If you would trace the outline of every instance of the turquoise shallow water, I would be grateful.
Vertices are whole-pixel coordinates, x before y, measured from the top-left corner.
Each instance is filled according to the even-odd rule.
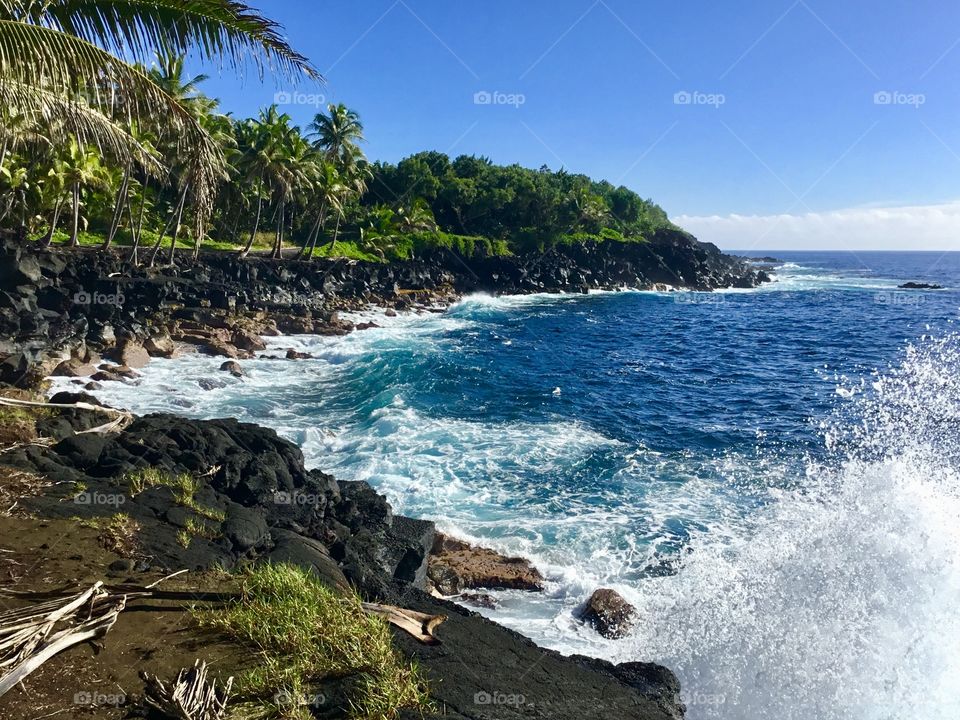
[[[347,479],[365,479],[387,494],[400,512],[435,519],[447,530],[535,559],[551,580],[545,594],[499,593],[501,608],[486,613],[551,647],[615,659],[655,659],[679,670],[693,718],[960,718],[957,602],[960,598],[960,504],[956,479],[960,396],[954,322],[960,307],[960,253],[788,253],[774,283],[759,290],[710,294],[626,292],[584,296],[471,297],[441,315],[373,317],[383,327],[340,338],[275,338],[272,345],[309,350],[317,359],[298,363],[258,360],[244,363],[248,378],[205,393],[196,380],[218,374],[216,359],[198,357],[151,363],[138,387],[111,385],[99,393],[103,400],[141,412],[162,409],[196,417],[235,416],[274,427],[303,447],[310,463]],[[642,620],[633,638],[606,642],[573,620],[575,607],[599,585],[616,587],[640,609]],[[897,290],[907,280],[938,282],[948,289],[928,292]]]

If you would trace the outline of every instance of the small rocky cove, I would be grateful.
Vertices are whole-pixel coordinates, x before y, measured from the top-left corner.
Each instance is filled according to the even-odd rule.
[[[488,589],[542,590],[546,579],[526,559],[506,557],[438,533],[431,522],[395,515],[386,500],[365,482],[342,482],[318,470],[306,470],[300,448],[264,428],[230,419],[199,421],[168,415],[139,416],[115,432],[86,432],[103,425],[104,415],[92,409],[48,409],[37,422],[33,437],[8,444],[0,459],[7,472],[43,479],[16,501],[18,517],[50,523],[96,523],[121,509],[137,529],[128,546],[112,548],[99,570],[126,583],[156,572],[227,570],[258,563],[289,563],[308,569],[331,588],[353,588],[365,599],[444,617],[437,645],[423,645],[401,631],[394,634],[397,646],[424,669],[439,718],[681,718],[684,712],[675,675],[652,662],[611,663],[545,650],[469,609],[496,607]],[[585,292],[590,289],[674,287],[699,290],[754,286],[769,279],[765,273],[678,232],[660,233],[648,243],[566,247],[529,257],[462,258],[442,250],[422,259],[390,265],[337,261],[286,263],[221,255],[152,270],[127,266],[122,255],[45,251],[8,241],[2,246],[0,379],[10,387],[33,388],[50,374],[72,378],[78,393],[60,393],[49,399],[55,405],[98,404],[83,392],[108,382],[133,382],[150,359],[194,352],[223,357],[222,371],[242,378],[243,361],[266,349],[262,337],[292,334],[343,334],[367,328],[340,315],[376,304],[394,312],[435,312],[467,293]],[[599,588],[581,612],[582,620],[607,638],[624,637],[634,622],[634,609],[611,590]],[[187,503],[167,484],[132,487],[128,478],[152,471],[199,480]],[[293,362],[306,357],[292,349],[276,361]],[[499,704],[498,697],[523,700]]]

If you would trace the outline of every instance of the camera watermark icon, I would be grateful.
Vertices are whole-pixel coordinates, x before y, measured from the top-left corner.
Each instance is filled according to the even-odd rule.
[[[684,91],[677,91],[672,98],[675,105],[702,106],[713,107],[717,109],[726,104],[726,96],[721,93],[708,93],[697,91]]]
[[[107,694],[94,691],[81,691],[74,694],[73,701],[74,705],[89,706],[108,706],[119,707],[125,705],[127,700],[126,695],[118,693]]]
[[[301,506],[314,506],[320,504],[321,500],[321,496],[313,494],[307,494],[298,492],[276,491],[273,496],[273,502],[278,505]]]
[[[924,304],[926,300],[925,296],[919,293],[901,292],[879,292],[875,294],[873,299],[875,304],[895,306],[918,306]]]
[[[94,506],[121,507],[126,501],[126,497],[121,494],[117,494],[94,492],[84,492],[77,495],[72,499],[76,505]]]
[[[94,305],[122,306],[125,301],[125,296],[119,292],[111,294],[95,292],[90,292],[82,290],[74,294],[73,299],[74,304],[87,306]]]
[[[325,705],[327,701],[326,695],[320,694],[298,694],[292,693],[286,690],[281,690],[274,695],[273,700],[276,707],[282,710],[291,710],[297,708],[319,708]]]
[[[506,93],[498,91],[479,91],[473,94],[473,101],[475,105],[496,105],[511,106],[517,109],[526,103],[526,96],[521,93]]]
[[[480,691],[474,695],[474,704],[482,706],[498,705],[518,707],[526,705],[526,697],[522,694],[510,694],[497,691],[490,692],[484,691]]]
[[[713,305],[724,304],[726,301],[724,294],[716,293],[690,292],[677,292],[673,294],[674,304],[681,304],[704,305]]]
[[[918,108],[926,103],[926,95],[921,93],[907,93],[896,91],[885,91],[877,91],[872,98],[875,105],[886,106],[905,106]]]
[[[285,91],[280,91],[274,94],[274,104],[279,106],[292,105],[303,105],[321,108],[326,104],[326,98],[324,94],[318,93],[309,93]]]

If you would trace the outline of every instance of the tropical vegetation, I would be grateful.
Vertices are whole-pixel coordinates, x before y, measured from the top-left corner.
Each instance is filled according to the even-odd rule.
[[[0,0],[0,226],[42,243],[127,248],[132,261],[154,264],[172,261],[179,247],[197,254],[203,249],[234,250],[244,257],[254,251],[279,259],[342,256],[371,260],[404,259],[438,246],[464,254],[505,254],[565,243],[607,239],[641,241],[669,222],[663,209],[626,188],[564,171],[495,165],[488,158],[421,152],[395,163],[368,161],[363,152],[364,128],[358,113],[343,105],[331,105],[302,129],[277,105],[266,107],[254,118],[237,119],[225,113],[201,89],[206,77],[187,74],[183,56],[190,50],[203,61],[275,72],[291,81],[319,79],[311,64],[282,40],[278,26],[237,0]]]

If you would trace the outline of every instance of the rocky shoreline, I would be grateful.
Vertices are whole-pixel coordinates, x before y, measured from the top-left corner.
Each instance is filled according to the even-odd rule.
[[[385,499],[363,482],[343,482],[304,467],[301,450],[267,429],[230,420],[196,421],[168,415],[143,416],[115,434],[84,433],[104,421],[96,412],[64,409],[36,423],[43,442],[20,444],[0,455],[0,465],[44,479],[44,491],[18,501],[32,517],[93,522],[116,513],[119,506],[137,529],[130,547],[120,549],[108,572],[124,577],[159,569],[229,569],[256,562],[285,562],[308,568],[332,587],[353,587],[366,599],[446,616],[439,647],[424,646],[398,632],[397,645],[425,669],[443,718],[682,718],[678,681],[668,669],[649,663],[612,664],[582,657],[566,658],[439,596],[456,596],[461,603],[489,608],[493,602],[483,589],[542,589],[544,579],[526,560],[510,558],[439,535],[432,523],[394,515]],[[389,313],[431,311],[468,293],[581,292],[596,288],[667,286],[703,290],[732,286],[749,288],[769,279],[765,273],[683,234],[661,235],[645,246],[618,244],[562,248],[531,257],[463,259],[445,251],[407,263],[380,265],[350,262],[284,263],[221,254],[156,270],[126,268],[122,256],[52,250],[5,242],[0,281],[0,380],[10,386],[32,387],[52,373],[93,390],[102,382],[130,382],[150,359],[195,351],[224,358],[223,370],[242,376],[242,360],[266,348],[261,337],[285,334],[343,334],[364,328],[341,318],[340,313],[380,305]],[[625,634],[631,622],[630,607],[600,590],[584,611],[584,620],[611,638]],[[171,486],[129,480],[140,472],[201,479],[187,503]],[[59,393],[52,403],[96,402],[91,396]]]
[[[81,366],[98,364],[102,355],[135,369],[123,349],[127,343],[142,347],[153,356],[172,356],[180,344],[192,345],[198,351],[231,359],[247,358],[263,347],[259,336],[285,334],[345,334],[356,327],[340,318],[340,312],[380,305],[389,311],[423,311],[448,304],[469,293],[518,294],[541,292],[584,292],[593,289],[678,287],[705,291],[727,287],[750,288],[770,279],[765,272],[679,231],[660,231],[647,243],[607,243],[555,247],[546,252],[522,256],[465,258],[443,249],[415,260],[386,264],[339,260],[296,262],[253,258],[241,259],[232,253],[204,255],[198,262],[181,256],[174,265],[154,269],[130,267],[123,252],[51,249],[0,238],[0,383],[33,386],[66,360]],[[133,351],[144,362],[143,352]]]

